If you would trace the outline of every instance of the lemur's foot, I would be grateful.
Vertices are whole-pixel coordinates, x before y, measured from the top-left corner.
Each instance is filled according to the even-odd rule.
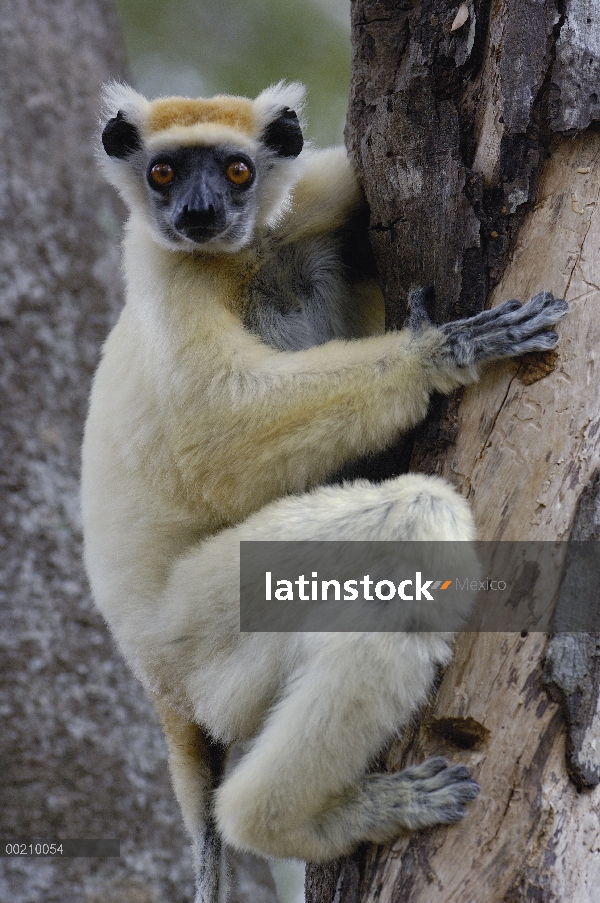
[[[462,765],[451,765],[443,757],[435,757],[391,775],[368,775],[364,780],[362,788],[381,823],[374,828],[372,840],[380,842],[391,839],[403,830],[416,830],[439,824],[450,824],[460,821],[464,816],[466,803],[475,799],[479,793],[479,786],[470,776],[468,769]]]

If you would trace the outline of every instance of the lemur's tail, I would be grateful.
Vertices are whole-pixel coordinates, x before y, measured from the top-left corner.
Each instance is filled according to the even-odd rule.
[[[194,839],[194,861],[196,880],[195,903],[226,903],[229,893],[229,875],[225,847],[217,830],[212,807],[214,792],[221,781],[227,760],[227,748],[216,743],[203,734],[204,765],[208,765],[210,776],[210,787],[205,795],[206,804],[204,822],[198,825],[197,835]]]
[[[180,806],[186,827],[192,839],[196,885],[195,903],[226,903],[229,885],[225,849],[217,830],[213,814],[213,802],[214,792],[221,782],[228,755],[228,748],[214,741],[198,725],[189,721],[162,699],[153,694],[153,700],[161,721],[169,753],[169,763],[174,791]]]
[[[228,895],[229,879],[224,846],[211,817],[202,827],[194,845],[194,861],[196,880],[196,886],[194,903],[226,903]]]

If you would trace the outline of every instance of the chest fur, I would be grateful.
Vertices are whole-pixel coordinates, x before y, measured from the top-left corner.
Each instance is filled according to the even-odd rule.
[[[244,326],[261,337],[266,344],[283,351],[296,351],[324,343],[332,339],[357,337],[361,333],[358,313],[348,291],[345,269],[341,253],[340,241],[335,235],[319,236],[274,249],[249,282],[246,306],[243,313]]]

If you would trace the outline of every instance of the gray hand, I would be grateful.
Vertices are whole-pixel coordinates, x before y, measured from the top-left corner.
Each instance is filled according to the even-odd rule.
[[[555,299],[551,292],[540,292],[524,305],[517,300],[509,300],[494,308],[467,319],[451,322],[438,328],[447,337],[446,354],[458,367],[467,367],[477,363],[511,357],[534,351],[546,351],[555,348],[558,341],[557,332],[546,328],[554,325],[564,317],[568,310],[568,304],[562,299]]]

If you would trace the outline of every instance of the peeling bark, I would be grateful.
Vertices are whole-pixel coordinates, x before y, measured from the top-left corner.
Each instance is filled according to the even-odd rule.
[[[565,11],[556,48],[556,58],[552,73],[550,108],[551,128],[559,132],[579,131],[586,128],[593,122],[600,120],[600,7],[588,0],[569,0],[565,5]]]

